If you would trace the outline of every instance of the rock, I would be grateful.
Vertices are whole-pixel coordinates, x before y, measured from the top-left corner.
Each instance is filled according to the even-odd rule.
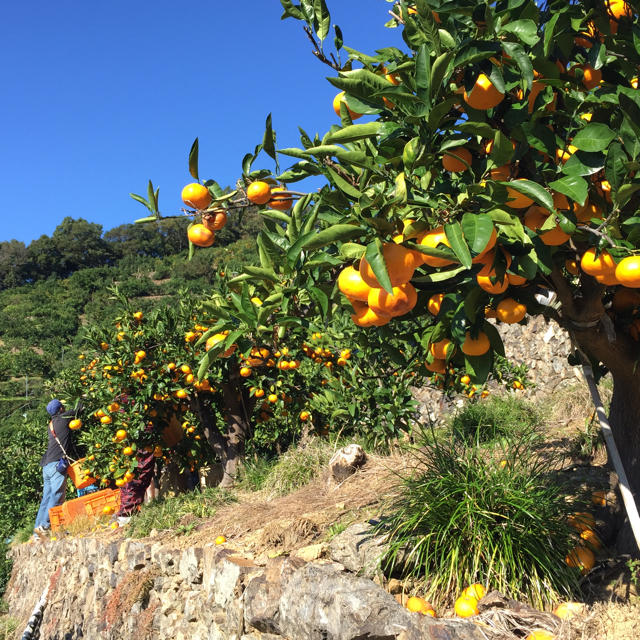
[[[372,532],[372,525],[365,523],[357,523],[350,526],[331,540],[329,544],[328,555],[334,561],[340,563],[347,569],[365,577],[372,578],[378,569],[380,558],[384,550],[384,536],[375,536]]]
[[[333,480],[337,482],[342,482],[351,475],[361,466],[366,462],[366,455],[362,447],[356,444],[350,444],[336,451],[329,462],[330,473]]]
[[[322,543],[319,543],[306,546],[299,549],[294,553],[295,557],[302,559],[306,562],[310,562],[316,560],[322,556],[325,550],[326,545]]]

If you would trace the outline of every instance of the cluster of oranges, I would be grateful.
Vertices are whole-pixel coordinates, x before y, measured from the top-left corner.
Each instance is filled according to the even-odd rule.
[[[185,205],[194,209],[200,214],[202,222],[190,225],[187,233],[189,239],[194,245],[202,247],[210,247],[215,241],[215,233],[223,228],[227,222],[227,211],[221,207],[216,207],[209,211],[208,208],[213,199],[211,193],[207,187],[199,183],[190,183],[183,188],[181,195],[183,201]]]
[[[247,185],[246,194],[247,199],[252,203],[258,205],[267,205],[272,209],[283,211],[290,209],[293,203],[294,195],[283,186],[273,186],[264,181],[254,181]]]
[[[598,535],[595,530],[596,526],[596,522],[592,513],[586,511],[582,512],[576,512],[569,517],[569,524],[577,531],[579,538],[577,543],[566,556],[565,561],[568,566],[578,568],[583,574],[587,573],[595,566],[596,554],[602,547],[602,543]],[[594,492],[592,499],[593,503],[597,506],[603,506],[606,502],[603,492]]]

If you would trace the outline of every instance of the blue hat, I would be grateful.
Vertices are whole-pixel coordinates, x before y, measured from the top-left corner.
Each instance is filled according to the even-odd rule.
[[[53,399],[47,404],[46,409],[47,413],[51,416],[56,415],[63,407],[62,403],[57,399]]]

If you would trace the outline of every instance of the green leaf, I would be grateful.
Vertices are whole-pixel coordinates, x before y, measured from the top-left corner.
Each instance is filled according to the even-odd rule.
[[[497,130],[493,139],[494,143],[491,150],[490,157],[498,167],[508,163],[514,155],[514,149],[511,141],[502,131]]]
[[[527,89],[531,89],[533,78],[533,66],[530,58],[520,44],[508,42],[503,42],[503,49],[505,53],[515,60],[525,81],[525,86]]]
[[[342,48],[343,44],[343,35],[341,30],[339,26],[338,25],[334,25],[335,36],[334,39],[334,44],[336,51],[338,51]]]
[[[287,214],[281,211],[277,210],[268,209],[260,212],[263,217],[278,221],[279,222],[283,222],[286,224],[291,224],[291,217]]]
[[[296,148],[286,148],[277,150],[277,153],[301,159],[308,159],[308,157],[305,150],[300,149]]]
[[[562,167],[562,174],[574,176],[582,176],[591,175],[598,172],[604,167],[605,157],[603,153],[591,153],[583,151],[576,151]]]
[[[195,180],[199,182],[198,162],[199,150],[199,141],[198,137],[196,137],[191,147],[189,154],[188,163],[189,167],[189,171],[191,175]]]
[[[420,139],[419,137],[414,137],[405,144],[402,155],[405,171],[410,171],[414,166],[416,161],[420,154],[422,149]]]
[[[364,232],[361,227],[349,224],[337,224],[313,234],[313,238],[311,238],[302,245],[306,249],[315,249],[329,245],[334,243],[347,241],[354,238],[361,237]]]
[[[329,167],[327,170],[335,186],[341,191],[347,195],[353,198],[358,199],[362,196],[361,192],[348,182],[333,169]]]
[[[461,266],[447,271],[441,271],[414,278],[411,280],[419,283],[433,283],[442,282],[454,278],[462,272],[467,270],[465,266]]]
[[[267,154],[276,161],[275,140],[275,135],[272,128],[272,116],[270,112],[266,119],[264,136],[263,137],[262,147]]]
[[[452,223],[448,223],[444,225],[445,234],[454,252],[460,263],[468,269],[471,268],[472,262],[470,253],[464,237],[461,225],[457,222]]]
[[[605,150],[616,136],[616,133],[610,129],[607,125],[600,123],[589,123],[577,133],[572,142],[572,144],[580,150],[588,152],[596,152]]]
[[[365,246],[357,243],[346,242],[341,245],[339,252],[341,256],[348,260],[353,260],[360,259],[364,255],[366,248]]]
[[[490,139],[494,138],[495,128],[487,123],[479,122],[471,122],[467,121],[456,126],[457,129],[463,133],[468,133]]]
[[[152,182],[153,181],[149,180],[148,185],[148,201],[151,206],[151,211],[156,212],[157,210],[157,204],[155,200],[155,195]]]
[[[418,94],[422,96],[426,94],[429,88],[431,71],[430,56],[429,48],[425,43],[419,48],[415,57],[415,78]]]
[[[300,20],[305,20],[304,15],[300,9],[298,5],[293,4],[292,0],[280,0],[282,5],[284,9],[284,13],[281,19],[286,19],[284,18],[291,17]]]
[[[390,278],[387,269],[383,254],[383,247],[380,239],[376,238],[373,242],[369,243],[366,248],[365,257],[379,283],[388,293],[392,294],[392,287]]]
[[[588,194],[588,183],[584,178],[576,176],[569,176],[549,183],[550,188],[567,196],[582,206],[585,202]]]
[[[276,275],[272,268],[264,268],[246,265],[244,268],[245,273],[255,277],[275,283],[279,283],[279,279]]]
[[[379,134],[383,123],[378,121],[367,123],[350,125],[330,133],[326,136],[324,142],[329,144],[334,143],[342,144],[368,138]]]
[[[622,146],[619,142],[613,142],[608,149],[605,165],[605,172],[606,178],[612,186],[613,190],[617,190],[623,183],[627,173],[627,166],[628,158]]]
[[[148,222],[157,221],[158,217],[154,215],[155,216],[143,217],[145,218],[135,219],[134,224],[146,223]]]
[[[407,201],[407,188],[406,183],[405,176],[404,172],[400,172],[396,175],[395,182],[395,189],[393,201],[395,203],[405,204]]]
[[[539,38],[537,31],[537,23],[530,19],[522,19],[506,23],[502,27],[501,32],[506,32],[514,34],[521,42],[533,46],[538,42]]]
[[[432,98],[436,98],[441,90],[443,81],[447,75],[449,67],[454,55],[453,52],[448,51],[443,53],[437,57],[433,64],[431,72],[431,77],[430,92]]]
[[[480,254],[486,247],[494,230],[494,226],[492,218],[488,215],[484,214],[475,214],[467,212],[462,216],[461,225],[465,240],[474,256]]]
[[[150,205],[147,201],[146,199],[139,195],[133,193],[129,193],[130,197],[144,205],[149,211],[153,211]]]
[[[513,189],[529,197],[542,206],[550,211],[554,210],[553,202],[550,194],[540,185],[535,182],[525,179],[506,182],[502,182],[500,183]]]
[[[308,290],[311,296],[316,302],[321,309],[323,318],[327,316],[329,302],[327,294],[318,287],[310,286]]]
[[[314,0],[314,27],[318,38],[322,41],[326,38],[329,32],[331,21],[329,12],[326,5],[325,0]]]
[[[630,199],[634,193],[640,189],[640,184],[625,184],[620,187],[616,194],[614,193],[613,197],[618,206],[623,207]]]
[[[553,37],[555,28],[558,20],[561,14],[555,13],[551,18],[545,25],[544,31],[543,52],[545,57],[548,57],[550,53],[552,44],[555,44]]]

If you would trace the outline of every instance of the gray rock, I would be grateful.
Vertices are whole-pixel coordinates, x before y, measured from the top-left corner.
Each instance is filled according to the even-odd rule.
[[[350,444],[336,451],[329,462],[329,466],[331,477],[335,482],[342,482],[351,475],[366,462],[366,455],[362,447],[357,444]]]
[[[191,548],[181,552],[178,568],[180,575],[186,582],[194,584],[201,583],[202,581],[202,570],[201,561],[203,553],[202,548]]]
[[[331,559],[341,564],[347,569],[364,577],[373,578],[378,568],[381,555],[384,549],[384,536],[373,536],[371,525],[366,523],[357,523],[350,526],[331,540],[329,544],[328,554]]]

